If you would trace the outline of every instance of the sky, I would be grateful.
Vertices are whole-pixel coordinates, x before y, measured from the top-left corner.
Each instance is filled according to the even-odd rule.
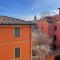
[[[48,12],[52,14],[58,14],[58,9],[56,9],[60,7],[60,0],[0,0],[0,15],[8,16],[17,18],[24,19],[32,20],[36,14],[37,18],[41,18],[39,17],[44,14],[41,13]]]

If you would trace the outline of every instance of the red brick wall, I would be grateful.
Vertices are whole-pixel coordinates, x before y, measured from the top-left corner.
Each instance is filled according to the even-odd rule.
[[[48,34],[48,25],[47,21],[43,21],[45,20],[37,22],[38,28],[39,26],[40,30],[47,34]]]
[[[60,46],[60,22],[56,22],[55,25],[56,27],[57,25],[57,30],[54,32],[57,37],[56,44],[58,46]]]
[[[56,42],[56,46],[60,46],[60,16],[54,16],[52,17],[56,19],[56,22],[52,23],[48,23],[47,21],[43,19],[37,22],[37,26],[38,25],[40,29],[43,28],[42,31],[47,34],[52,38],[53,38],[53,35],[56,35],[57,38],[55,44]],[[57,31],[54,31],[55,26],[57,26]]]

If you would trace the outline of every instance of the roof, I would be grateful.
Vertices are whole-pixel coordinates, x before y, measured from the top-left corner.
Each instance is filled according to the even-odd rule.
[[[54,18],[53,18],[49,16],[50,17],[46,17],[47,21],[47,22],[52,23],[54,22]]]
[[[33,22],[20,19],[18,19],[6,16],[0,16],[0,25],[31,25],[36,23],[33,23]]]
[[[52,16],[48,16],[44,17],[41,19],[39,20],[45,20],[49,23],[60,22],[59,18],[60,20],[60,15],[56,15]]]

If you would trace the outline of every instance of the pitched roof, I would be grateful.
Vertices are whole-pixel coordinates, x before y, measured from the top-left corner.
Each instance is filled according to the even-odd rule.
[[[44,18],[48,19],[47,20],[47,22],[52,23],[54,22],[54,18],[50,16]]]
[[[39,20],[45,20],[49,23],[60,22],[59,18],[60,20],[60,15],[56,15],[52,16],[48,16],[44,17],[41,19]]]
[[[18,19],[6,16],[0,16],[0,25],[6,25],[10,24],[15,25],[15,24],[18,25],[22,24],[20,25],[29,24],[27,25],[32,24],[30,25],[34,24],[34,23],[30,21],[26,21],[21,19]]]

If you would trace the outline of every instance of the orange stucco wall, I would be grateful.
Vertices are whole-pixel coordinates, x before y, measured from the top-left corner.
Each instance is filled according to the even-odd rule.
[[[1,24],[0,29],[0,60],[26,60],[30,60],[31,58],[31,26],[29,25],[4,25],[2,26]],[[14,48],[17,48],[15,47],[20,47],[20,51],[21,49],[20,54],[20,58],[18,58],[16,59],[15,56]],[[15,37],[14,32],[14,27],[20,27],[20,37]]]

